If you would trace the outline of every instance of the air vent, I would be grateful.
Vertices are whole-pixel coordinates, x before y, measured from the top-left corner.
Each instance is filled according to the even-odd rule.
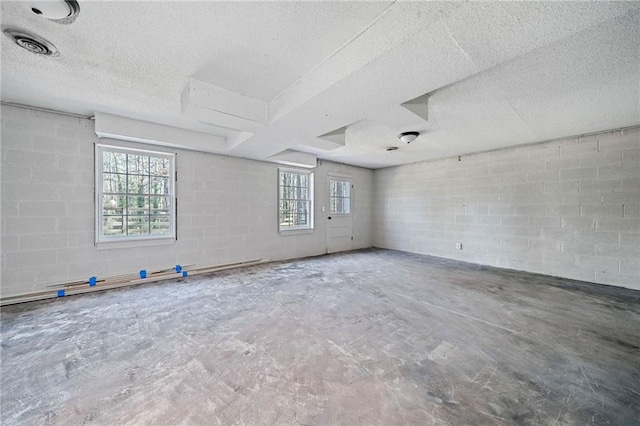
[[[50,56],[59,56],[59,50],[51,43],[41,37],[21,30],[11,29],[4,29],[4,34],[11,39],[19,46],[28,51],[39,55]]]
[[[388,152],[398,150],[398,147],[396,146],[391,146],[384,149]]]

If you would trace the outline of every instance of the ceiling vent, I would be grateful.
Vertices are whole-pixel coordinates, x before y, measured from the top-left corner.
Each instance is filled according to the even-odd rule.
[[[22,30],[12,29],[4,29],[4,34],[11,39],[19,46],[35,54],[47,56],[59,56],[59,50],[51,43],[41,37]]]
[[[80,11],[80,7],[77,1],[73,0],[51,0],[47,1],[34,1],[27,3],[33,13],[55,22],[68,25],[74,22]]]

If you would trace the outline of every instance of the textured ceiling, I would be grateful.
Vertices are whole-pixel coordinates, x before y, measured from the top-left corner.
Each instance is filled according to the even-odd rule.
[[[640,124],[640,4],[636,2],[463,3],[443,2],[80,2],[81,13],[72,25],[62,25],[32,14],[28,2],[2,2],[2,26],[29,30],[53,42],[61,51],[60,57],[46,58],[26,52],[2,37],[2,100],[88,115],[102,113],[188,130],[174,145],[224,154],[274,161],[297,150],[321,158],[374,168],[389,166]],[[124,126],[114,119],[105,133],[154,142],[136,131],[159,134],[146,123],[137,130],[130,120]],[[429,93],[428,121],[413,113],[400,104]],[[395,136],[406,130],[418,130],[423,134],[410,145],[401,144]],[[398,145],[398,151],[386,152],[384,147]],[[319,136],[338,133],[329,140]]]

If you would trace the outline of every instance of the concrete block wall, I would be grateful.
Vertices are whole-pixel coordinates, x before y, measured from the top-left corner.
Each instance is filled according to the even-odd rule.
[[[321,206],[328,206],[327,173],[352,174],[354,183],[354,248],[371,247],[373,171],[326,161],[315,169],[315,228],[314,233],[282,236],[277,231],[277,164],[181,150],[169,150],[178,153],[178,240],[173,245],[99,250],[94,247],[94,144],[98,142],[92,121],[55,114],[7,106],[1,106],[1,224],[2,228],[0,294],[4,296],[42,290],[49,284],[84,279],[94,275],[103,276],[166,268],[179,264],[211,265],[257,258],[280,260],[326,253],[326,214],[321,213]],[[163,150],[135,144],[115,142],[121,145]]]
[[[476,263],[625,287],[640,290],[640,129],[636,128],[515,148],[440,160],[378,170],[374,171],[374,246],[432,255]],[[456,242],[462,242],[462,250],[456,250]]]

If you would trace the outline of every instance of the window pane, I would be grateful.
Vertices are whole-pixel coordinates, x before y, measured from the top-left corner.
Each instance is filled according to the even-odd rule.
[[[151,177],[150,184],[150,194],[169,194],[169,177]]]
[[[150,216],[150,233],[154,235],[170,234],[170,217],[166,216]]]
[[[156,157],[150,157],[150,174],[153,176],[164,176],[169,177],[170,171],[170,164],[169,159]]]
[[[279,217],[279,223],[281,227],[285,227],[288,226],[287,217],[287,213],[281,211]]]
[[[307,200],[309,199],[309,193],[307,188],[300,188],[298,192],[298,196],[297,197],[298,199]]]
[[[108,193],[126,193],[126,179],[127,178],[125,174],[103,173],[103,192]]]
[[[127,216],[127,221],[128,235],[142,235],[149,234],[149,216]]]
[[[120,153],[104,151],[103,154],[103,172],[120,173],[126,173],[126,154]]]
[[[110,195],[103,195],[102,200],[103,215],[119,215],[123,214],[126,207],[126,196]]]
[[[117,216],[108,216],[104,215],[103,218],[103,236],[111,237],[118,236],[125,236],[125,231],[123,226],[124,220],[124,216],[121,215]]]
[[[344,200],[343,198],[343,213],[347,214],[350,213],[350,200],[349,198],[345,198]]]
[[[170,213],[169,197],[151,197],[149,199],[151,215],[166,215]]]
[[[350,197],[350,183],[348,182],[343,182],[343,184],[342,195],[345,197]]]
[[[127,174],[144,175],[149,175],[149,157],[141,155],[128,154],[127,165]]]
[[[131,194],[149,194],[149,176],[132,175],[128,175],[128,188],[127,192]]]
[[[127,215],[149,215],[149,197],[145,196],[129,196],[128,198]]]
[[[280,199],[309,199],[309,189],[305,187],[295,186],[280,186]]]

